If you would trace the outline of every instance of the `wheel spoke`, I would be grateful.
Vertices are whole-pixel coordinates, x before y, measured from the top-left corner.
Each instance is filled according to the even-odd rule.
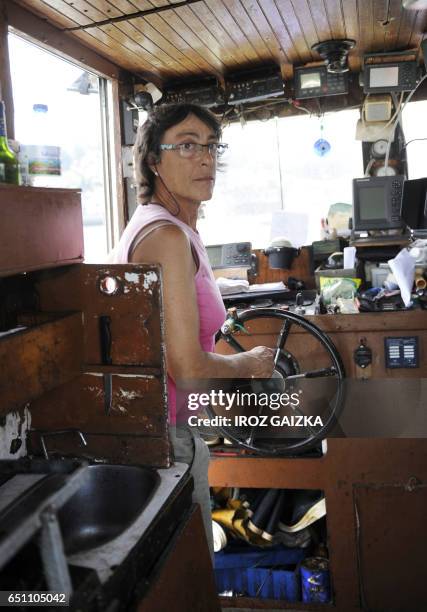
[[[292,323],[289,319],[286,319],[282,328],[279,335],[276,347],[276,354],[274,360],[274,364],[277,365],[278,360],[280,356],[280,352],[283,348],[285,344],[291,329]]]
[[[232,336],[226,335],[222,335],[222,338],[231,346],[237,351],[235,352],[245,352],[246,348],[245,350],[240,343]]]
[[[255,425],[251,427],[250,435],[249,436],[246,440],[246,444],[251,445],[253,444],[255,437],[256,430],[256,426]]]
[[[253,320],[276,318],[281,320],[280,325],[280,330],[274,350],[274,362],[277,369],[281,369],[281,360],[285,358],[290,361],[295,373],[288,376],[282,371],[285,382],[291,383],[298,380],[333,377],[337,385],[336,393],[333,398],[327,399],[328,414],[322,425],[312,425],[309,418],[305,420],[301,434],[301,438],[290,439],[277,444],[277,440],[267,442],[267,447],[262,440],[258,440],[257,426],[249,426],[245,432],[235,433],[232,428],[222,428],[223,437],[228,437],[243,447],[266,456],[298,454],[313,447],[325,438],[339,415],[345,398],[345,388],[343,382],[345,375],[345,370],[340,356],[331,340],[315,325],[302,317],[273,308],[259,308],[254,311],[249,309],[239,314],[237,322],[244,325]],[[314,367],[303,372],[299,373],[298,361],[294,357],[286,348],[293,324],[312,335],[314,339],[318,341],[331,360],[328,367],[318,369]],[[221,339],[229,344],[235,353],[244,352],[245,348],[229,333],[223,333],[219,331],[216,337],[217,342]],[[304,408],[294,406],[292,411],[296,415],[307,417]]]
[[[306,372],[288,376],[284,379],[287,381],[299,379],[312,378],[318,378],[336,376],[337,372],[334,366],[330,367]]]
[[[312,427],[310,425],[306,424],[304,427],[304,429],[308,429],[313,437],[317,435],[318,432]],[[291,408],[301,416],[308,416],[302,412],[298,406],[294,406]]]

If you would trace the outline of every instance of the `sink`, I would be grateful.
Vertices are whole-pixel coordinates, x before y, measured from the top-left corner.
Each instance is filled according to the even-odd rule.
[[[88,465],[86,461],[26,459],[0,461],[0,580],[5,567],[18,560],[16,582],[35,586],[44,572],[53,586],[50,590],[59,591],[64,585],[67,565],[77,568],[75,590],[83,589],[80,594],[83,599],[87,596],[86,568],[96,573],[100,586],[112,580],[116,586],[132,584],[132,575],[146,575],[178,525],[184,509],[191,506],[192,481],[186,464],[177,463],[166,469],[105,464]],[[34,574],[34,547],[26,546],[38,533],[43,536],[34,540],[34,545],[40,547],[36,557],[43,562]],[[52,563],[63,569],[52,573]],[[125,589],[120,596],[129,595]],[[130,551],[139,551],[132,556]]]
[[[67,555],[87,551],[104,544],[117,537],[132,524],[148,504],[159,485],[160,479],[158,472],[145,467],[100,464],[88,466],[84,483],[57,513],[63,538],[65,552]]]

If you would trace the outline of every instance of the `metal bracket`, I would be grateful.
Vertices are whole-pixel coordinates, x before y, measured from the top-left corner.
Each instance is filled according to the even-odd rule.
[[[83,433],[77,429],[71,428],[70,429],[47,431],[41,431],[34,429],[29,430],[29,433],[37,433],[39,436],[40,444],[42,448],[43,454],[45,459],[49,461],[49,455],[46,444],[45,439],[46,436],[58,435],[62,435],[66,434],[71,433],[77,434],[79,436],[83,446],[87,446],[87,442],[85,437]]]

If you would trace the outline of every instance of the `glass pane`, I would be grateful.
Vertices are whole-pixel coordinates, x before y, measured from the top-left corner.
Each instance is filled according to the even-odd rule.
[[[341,203],[352,205],[352,178],[363,176],[362,144],[355,140],[356,123],[359,117],[358,109],[328,114],[322,118],[323,131],[320,118],[308,115],[270,120],[266,122],[252,121],[244,125],[233,124],[225,128],[223,138],[231,147],[224,157],[224,169],[219,171],[213,199],[204,205],[198,227],[205,244],[215,244],[236,241],[251,241],[254,248],[266,248],[273,236],[282,235],[295,244],[295,232],[298,231],[305,245],[320,238],[321,219],[326,216],[331,205]],[[323,157],[317,154],[314,145],[321,137],[330,143],[330,150]]]
[[[279,161],[277,150],[278,145],[275,120],[264,122],[256,121],[248,123],[242,127],[240,123],[230,125],[224,130],[223,141],[229,144],[229,150],[222,158],[224,167],[218,172],[214,196],[203,208],[204,217],[198,223],[199,231],[206,245],[239,241],[251,241],[254,248],[264,248],[269,243],[272,212],[281,209],[281,199]]]
[[[322,119],[309,115],[286,118],[279,121],[278,126],[279,131],[283,188],[284,210],[304,215],[307,226],[307,243],[320,239],[321,219],[326,217],[331,205],[341,203],[352,205],[352,178],[363,177],[363,162],[361,142],[355,140],[356,125],[359,117],[358,109],[326,114]],[[322,138],[330,144],[330,150],[323,156],[316,152],[315,143]]]
[[[426,162],[427,152],[427,131],[426,127],[427,105],[427,100],[411,102],[404,109],[402,114],[405,142],[408,143],[407,150],[408,172],[408,179],[414,179],[423,178],[427,176],[427,166]]]
[[[30,181],[35,186],[78,188],[82,190],[85,250],[85,261],[91,263],[106,261],[107,241],[100,102],[98,77],[10,33],[9,42],[15,113],[15,136],[21,145],[38,145],[38,149],[28,148],[24,150],[30,163],[30,171],[42,173],[30,175]],[[60,168],[57,160],[59,147]]]

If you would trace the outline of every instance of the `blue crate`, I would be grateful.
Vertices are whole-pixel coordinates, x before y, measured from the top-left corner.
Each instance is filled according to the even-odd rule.
[[[307,553],[305,549],[295,548],[287,548],[281,545],[276,546],[266,549],[262,549],[239,545],[230,545],[223,550],[215,554],[215,569],[240,568],[246,568],[258,566],[264,567],[278,565],[296,565],[306,557]]]
[[[291,569],[253,568],[247,568],[247,594],[252,597],[267,599],[283,600],[291,602],[297,602],[301,600],[301,593],[299,568]]]
[[[300,601],[300,587],[299,564],[306,557],[307,553],[306,549],[288,548],[281,545],[265,549],[261,549],[232,543],[225,549],[215,554],[215,575],[218,592],[231,591],[255,597],[286,600],[291,602]],[[283,568],[277,570],[278,566],[291,566],[293,569]]]
[[[214,569],[215,577],[217,588],[217,592],[221,593],[225,591],[232,591],[237,594],[248,594],[248,585],[247,568],[228,568],[226,569]]]

